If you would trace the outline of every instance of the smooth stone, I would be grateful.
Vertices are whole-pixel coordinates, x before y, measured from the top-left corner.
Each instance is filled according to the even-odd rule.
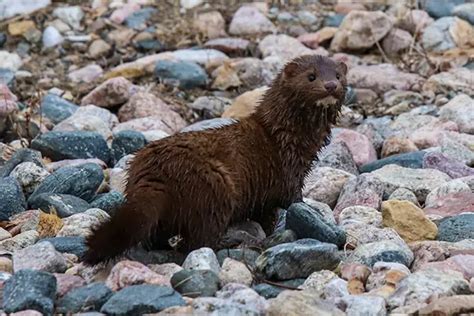
[[[104,283],[96,282],[91,284],[73,289],[61,298],[56,305],[56,311],[59,313],[74,313],[100,310],[102,306],[106,303],[113,294],[113,293]]]
[[[358,175],[359,171],[357,166],[351,153],[349,147],[345,143],[341,142],[330,142],[326,147],[322,148],[320,153],[318,154],[318,158],[316,162],[316,166],[321,167],[330,167],[336,169],[342,170],[354,175]]]
[[[253,281],[253,276],[251,272],[247,266],[243,263],[239,261],[228,258],[226,258],[223,263],[220,273],[219,272],[220,285],[223,286],[230,283],[235,283],[242,284],[247,286],[251,286]]]
[[[231,100],[223,97],[207,96],[199,96],[189,107],[197,111],[202,112],[205,117],[212,118],[221,116],[224,112],[231,104]]]
[[[46,238],[39,240],[42,242],[47,242],[51,243],[58,252],[62,253],[66,253],[73,254],[81,258],[85,253],[87,249],[84,237],[79,237],[73,236],[75,237],[56,237]]]
[[[309,290],[313,292],[318,296],[322,296],[325,288],[328,283],[335,279],[338,279],[338,275],[333,272],[329,270],[323,270],[314,272],[305,279],[304,283],[298,286],[299,289],[305,290]]]
[[[418,148],[413,141],[407,138],[400,138],[395,136],[387,139],[383,142],[381,153],[381,157],[385,158],[390,156],[418,151]]]
[[[12,237],[13,238],[6,239],[0,242],[0,248],[6,251],[12,252],[12,253],[19,250],[34,244],[38,239],[40,234],[36,231],[32,230],[28,230]]]
[[[78,83],[89,83],[93,82],[101,77],[103,73],[103,71],[102,67],[96,64],[91,64],[78,69],[76,69],[68,73],[68,79],[77,84]]]
[[[95,59],[102,57],[108,54],[110,51],[112,47],[105,41],[101,39],[96,39],[98,40],[93,41],[89,47],[88,52],[91,57]]]
[[[350,222],[355,221],[359,222],[376,227],[382,228],[382,214],[378,210],[371,207],[363,206],[351,206],[343,209],[339,216],[339,222],[341,226],[344,226],[346,222]]]
[[[67,159],[94,158],[98,158],[107,163],[110,161],[110,151],[104,138],[99,134],[95,132],[77,131],[59,132],[61,131],[51,131],[40,135],[32,141],[31,147],[41,152],[43,155],[48,157],[55,161]]]
[[[281,287],[272,285],[266,283],[262,283],[252,287],[258,294],[266,299],[269,299],[277,297],[280,293],[284,291],[286,289]],[[291,280],[281,281],[277,283],[281,284],[286,287],[298,288],[300,286],[305,282],[305,279],[293,279]]]
[[[5,221],[9,220],[11,216],[22,212],[26,210],[26,201],[20,185],[16,179],[10,176],[4,178],[0,178],[0,220]]]
[[[81,105],[87,105],[92,104],[101,107],[108,108],[116,106],[124,103],[128,101],[133,94],[137,92],[137,87],[129,81],[123,77],[117,77],[106,80],[102,83],[93,90],[83,97],[81,101]]]
[[[275,31],[276,29],[272,22],[261,12],[255,7],[243,5],[234,14],[229,26],[229,33],[233,35],[250,35],[254,34],[267,33]]]
[[[70,26],[75,30],[77,30],[81,29],[81,21],[84,17],[85,15],[81,7],[79,6],[68,6],[64,7],[61,7],[55,8],[53,12],[53,16],[58,18],[69,25]]]
[[[85,280],[81,277],[80,276],[63,273],[54,273],[57,283],[57,287],[56,298],[58,299],[62,297],[67,293],[73,289],[79,287],[85,286],[86,284]]]
[[[382,41],[382,47],[388,55],[396,55],[405,50],[408,49],[413,41],[412,35],[408,32],[402,29],[397,28],[393,28]]]
[[[324,49],[320,48],[317,50],[313,50],[307,47],[295,38],[285,34],[276,34],[278,35],[271,34],[273,35],[268,35],[261,40],[258,46],[259,49],[262,53],[263,57],[278,57],[281,61],[285,62],[304,54],[320,54],[327,55],[327,53]]]
[[[43,168],[39,166],[32,162],[23,162],[15,167],[10,174],[10,176],[15,178],[21,186],[24,193],[26,197],[30,195],[50,173]]]
[[[443,241],[455,242],[460,241],[466,239],[474,239],[474,213],[466,213],[446,218],[441,220],[438,225],[438,234],[437,239]]]
[[[467,281],[474,277],[474,255],[468,255],[458,254],[460,255],[455,255],[443,261],[433,262],[429,262],[421,266],[420,266],[419,270],[425,270],[433,268],[438,270],[445,271],[448,273],[452,271],[457,271],[463,274],[464,277]]]
[[[90,204],[91,209],[92,208],[97,208],[101,209],[105,211],[111,215],[113,215],[117,208],[124,203],[125,199],[124,195],[121,193],[117,191],[110,191],[110,192],[99,194],[97,196]]]
[[[27,148],[20,148],[15,151],[9,160],[4,163],[0,168],[0,177],[5,177],[9,176],[12,171],[20,164],[26,162],[31,162],[35,163],[39,167],[44,168],[44,165],[42,161],[42,157],[40,152]]]
[[[44,211],[47,211],[54,207],[56,213],[60,218],[64,218],[78,213],[81,213],[91,208],[91,206],[89,203],[82,199],[73,195],[67,194],[45,193],[39,193],[41,194],[36,194],[34,198],[28,200],[30,208],[35,209],[40,209]]]
[[[154,8],[150,7],[146,7],[134,12],[128,16],[125,20],[125,25],[129,28],[135,29],[138,30],[142,30],[146,28],[148,20],[156,13],[158,12],[158,10]]]
[[[9,52],[1,49],[0,54],[0,68],[7,69],[8,69],[15,72],[19,70],[23,64],[23,62],[21,58],[18,54]]]
[[[413,253],[407,245],[399,242],[395,242],[391,240],[384,240],[360,245],[357,247],[347,260],[347,262],[354,263],[360,263],[372,267],[377,262],[383,261],[386,262],[397,262],[409,267],[414,258]]]
[[[13,268],[15,273],[21,270],[27,269],[44,271],[52,273],[61,273],[66,271],[67,267],[66,259],[58,252],[56,250],[52,244],[48,242],[40,242],[17,251],[13,255]]]
[[[315,239],[323,242],[336,244],[339,248],[345,244],[346,240],[345,232],[333,223],[325,219],[318,209],[314,209],[304,203],[293,203],[288,209],[286,216],[286,228],[294,231],[299,239],[308,238]]]
[[[447,174],[453,179],[465,177],[474,175],[474,168],[467,167],[464,163],[450,157],[440,152],[431,152],[426,154],[423,158],[423,168],[428,169],[435,169]]]
[[[141,133],[136,131],[130,130],[128,131],[124,130],[114,134],[114,138],[112,142],[112,146],[111,146],[115,161],[117,161],[121,158],[129,154],[133,154],[137,151],[142,148],[146,145],[146,141],[145,136]]]
[[[271,235],[266,238],[263,242],[263,248],[265,249],[273,247],[280,244],[293,242],[297,240],[297,236],[294,231],[287,229],[279,231],[276,231]]]
[[[106,280],[106,284],[111,290],[116,291],[131,285],[140,284],[149,284],[166,286],[170,287],[170,278],[159,274],[155,272],[141,262],[126,260],[124,260],[117,263],[111,270]]]
[[[323,25],[326,27],[334,27],[339,28],[343,21],[345,17],[345,15],[341,14],[332,14],[326,16],[323,21]]]
[[[474,120],[474,99],[465,94],[459,94],[449,101],[449,102],[442,106],[439,112],[440,118],[442,120],[449,121],[453,121],[458,124],[460,132],[470,134],[474,134],[474,127],[472,123]]]
[[[15,72],[11,71],[13,70],[2,68],[0,68],[0,83],[7,85],[10,89],[13,89],[15,82]]]
[[[432,91],[436,93],[444,93],[444,91],[450,91],[462,93],[470,95],[474,95],[474,89],[471,84],[471,80],[472,76],[474,70],[462,67],[457,67],[444,72],[437,73],[429,77],[426,81],[423,86],[423,91]]]
[[[143,284],[145,285],[132,285],[117,292],[103,305],[100,311],[103,313],[111,315],[136,315],[159,312],[171,306],[181,306],[185,305],[185,302],[179,293],[168,287]]]
[[[423,33],[421,38],[421,42],[423,46],[427,51],[431,51],[440,52],[455,48],[456,44],[451,34],[451,30],[456,21],[454,17],[443,17],[428,25],[425,29]]]
[[[256,260],[260,254],[256,251],[251,249],[242,249],[222,249],[217,252],[217,258],[221,266],[226,258],[229,258],[241,262],[247,265],[253,269],[255,268],[255,264]]]
[[[268,311],[268,315],[272,316],[293,315],[306,315],[337,316],[345,315],[345,313],[332,304],[316,296],[310,291],[296,291],[284,290],[275,298],[269,300],[270,305]]]
[[[360,167],[360,173],[367,173],[372,172],[381,168],[387,165],[393,164],[408,168],[416,169],[423,168],[423,159],[426,154],[426,151],[414,151],[416,152],[403,153],[389,156],[375,161],[367,164]]]
[[[207,74],[197,63],[180,61],[180,62],[171,61],[165,60],[161,60],[156,63],[155,71],[154,69],[155,76],[166,84],[175,84],[181,88],[186,89],[190,89],[198,87],[202,87],[206,85],[208,80]]]
[[[333,269],[340,262],[341,258],[336,245],[327,243],[323,243],[313,239],[301,239],[291,243],[281,244],[267,249],[256,259],[257,271],[270,279],[287,280],[297,278],[305,278],[313,272],[325,269]]]
[[[91,232],[92,228],[107,220],[109,216],[105,211],[98,209],[90,209],[83,213],[75,214],[63,219],[63,226],[57,234],[56,236],[59,237],[75,236],[84,237],[88,236]]]
[[[42,36],[42,42],[44,47],[47,48],[51,48],[59,45],[63,43],[64,42],[64,38],[61,34],[54,26],[50,25],[44,29]]]
[[[458,5],[464,4],[467,0],[448,0],[440,2],[435,0],[426,0],[421,3],[421,8],[425,10],[429,15],[437,19],[442,17],[451,16],[454,8]]]
[[[204,44],[204,47],[216,49],[221,50],[219,48],[219,44],[217,46],[209,45],[208,44],[216,39],[217,41],[216,43],[222,43],[226,46],[225,42],[220,42],[221,37],[228,36],[225,29],[226,23],[224,18],[220,12],[216,10],[213,11],[198,13],[193,23],[194,27],[200,32],[207,36],[210,40]],[[225,54],[230,52],[222,50]],[[233,38],[229,38],[230,42],[232,42]]]
[[[474,4],[472,3],[466,3],[464,4],[460,4],[454,7],[451,12],[453,15],[463,19],[467,21],[472,25],[474,25]]]
[[[3,310],[7,313],[19,312],[20,311],[30,309],[36,310],[44,315],[53,315],[54,307],[54,302],[57,286],[55,277],[51,274],[47,272],[30,270],[23,270],[16,273],[4,283],[3,294]]]
[[[193,251],[188,254],[182,266],[183,269],[194,270],[210,270],[217,274],[219,273],[220,269],[219,262],[215,253],[211,248],[204,247]]]
[[[388,200],[393,200],[408,201],[412,203],[417,206],[419,206],[419,204],[416,195],[411,191],[407,189],[403,188],[398,188],[389,196]]]
[[[212,296],[216,293],[219,288],[219,276],[211,270],[190,270],[184,269],[174,274],[171,279],[171,284],[175,290],[184,295],[190,297],[208,296]]]
[[[334,136],[330,142],[344,142],[349,149],[357,166],[360,167],[360,166],[371,162],[377,160],[377,154],[372,144],[366,136],[353,130],[342,128]]]
[[[204,44],[204,47],[209,48],[216,49],[230,55],[243,55],[247,52],[250,47],[251,42],[242,38],[238,38],[225,37],[221,38],[215,38],[208,41]]]

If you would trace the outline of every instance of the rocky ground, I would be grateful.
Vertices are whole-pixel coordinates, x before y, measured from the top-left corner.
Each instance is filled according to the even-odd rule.
[[[0,290],[3,299],[2,314],[27,315],[98,312],[86,315],[196,314],[219,315],[358,315],[417,314],[455,315],[474,311],[474,2],[467,0],[377,1],[325,0],[256,2],[188,0],[184,1],[122,0],[60,1],[42,0],[29,1],[5,0],[0,3]],[[91,227],[107,219],[123,200],[123,181],[126,176],[126,162],[145,144],[172,134],[227,124],[252,112],[258,100],[286,60],[302,54],[322,54],[347,63],[349,88],[341,117],[329,144],[321,153],[304,187],[304,201],[284,210],[276,233],[266,237],[257,223],[245,223],[228,231],[229,249],[216,252],[203,247],[187,256],[161,251],[147,252],[139,247],[116,262],[92,268],[81,265],[85,237]],[[235,246],[248,239],[262,246],[253,248]]]

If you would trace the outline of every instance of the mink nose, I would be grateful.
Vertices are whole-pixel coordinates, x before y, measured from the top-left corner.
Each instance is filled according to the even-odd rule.
[[[337,86],[337,83],[334,81],[329,81],[324,84],[325,89],[329,92],[334,92]]]

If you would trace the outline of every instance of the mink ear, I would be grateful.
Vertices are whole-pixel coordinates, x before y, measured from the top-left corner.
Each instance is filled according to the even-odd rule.
[[[338,62],[337,68],[345,75],[347,75],[347,71],[348,71],[347,65],[343,62]]]
[[[293,77],[297,74],[298,68],[298,64],[294,62],[290,62],[284,67],[284,71],[283,72],[284,78],[289,78]]]

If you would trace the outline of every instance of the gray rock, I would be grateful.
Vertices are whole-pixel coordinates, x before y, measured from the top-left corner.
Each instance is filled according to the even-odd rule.
[[[69,237],[58,237],[46,238],[39,240],[42,242],[47,242],[51,243],[58,252],[63,253],[68,253],[76,255],[80,258],[86,252],[87,248],[85,244],[85,238],[77,236],[71,236]]]
[[[298,239],[296,233],[291,230],[287,229],[285,230],[275,231],[274,233],[266,238],[263,243],[263,248],[265,249],[273,247],[280,244],[293,242],[297,240]]]
[[[386,303],[384,298],[380,296],[350,295],[351,296],[344,297],[343,300],[347,305],[347,309],[345,311],[348,316],[382,316],[387,315],[386,307]]]
[[[441,220],[438,225],[438,231],[437,240],[447,241],[451,242],[455,242],[467,239],[474,239],[474,213],[466,213],[446,218]]]
[[[77,30],[81,29],[81,21],[85,15],[83,11],[80,6],[68,6],[64,7],[59,7],[53,10],[53,16],[58,18],[70,26],[74,29]]]
[[[285,280],[297,278],[305,278],[313,272],[325,269],[333,270],[341,260],[341,258],[336,245],[322,242],[312,239],[302,239],[291,243],[281,244],[266,250],[257,258],[257,271],[263,274],[266,278],[273,279]]]
[[[184,269],[175,273],[172,277],[170,281],[174,289],[183,295],[190,297],[208,296],[212,296],[216,293],[219,288],[219,282],[220,284],[219,276],[211,270],[190,270]]]
[[[440,119],[446,121],[450,120],[455,122],[458,124],[460,132],[470,134],[474,134],[474,124],[472,123],[474,120],[474,99],[470,97],[466,94],[459,94],[448,102],[448,103],[441,107],[440,112],[439,110]]]
[[[231,100],[223,97],[209,96],[199,96],[190,106],[191,108],[202,113],[204,118],[212,118],[221,116],[224,111],[232,104]]]
[[[33,230],[28,230],[8,239],[6,239],[0,242],[0,249],[11,252],[15,252],[19,250],[34,244],[38,239],[39,235],[37,231]]]
[[[444,17],[451,16],[455,7],[466,2],[466,0],[447,0],[443,1],[433,0],[425,0],[420,2],[421,8],[425,10],[431,16],[437,19]]]
[[[345,16],[346,15],[340,14],[330,14],[325,17],[323,21],[323,25],[326,27],[339,27],[343,20]]]
[[[466,3],[464,4],[460,4],[453,8],[452,13],[454,15],[467,21],[472,25],[474,25],[474,3]]]
[[[48,193],[67,194],[82,198],[87,201],[91,201],[95,197],[97,190],[104,179],[104,175],[101,167],[93,163],[86,163],[79,166],[68,167],[68,166],[60,168],[49,176],[41,183],[30,197],[28,201],[32,201],[36,196],[42,193]]]
[[[97,208],[101,209],[105,211],[111,215],[113,215],[115,211],[118,207],[124,203],[125,199],[124,195],[121,193],[117,191],[111,191],[107,193],[100,194],[91,202],[90,206],[93,208]]]
[[[411,191],[405,188],[401,188],[396,189],[389,197],[388,200],[400,200],[409,201],[416,205],[419,205],[418,202],[416,195]]]
[[[47,26],[43,32],[42,37],[42,41],[43,47],[47,48],[51,48],[61,44],[64,42],[64,38],[61,34],[54,26],[50,25],[48,26]]]
[[[372,267],[377,262],[383,261],[384,262],[397,262],[409,267],[414,258],[414,256],[409,247],[401,242],[395,242],[391,240],[386,240],[360,245],[358,246],[347,260],[349,262],[360,263]]]
[[[210,270],[217,274],[218,274],[220,270],[220,266],[217,258],[215,252],[210,248],[204,247],[193,251],[189,253],[182,265],[183,269],[196,270]]]
[[[41,153],[35,150],[32,150],[28,148],[21,148],[16,150],[14,154],[11,157],[4,165],[0,167],[0,177],[7,177],[12,172],[15,167],[24,162],[33,162],[39,167],[43,168],[44,166],[42,162],[42,158]]]
[[[39,270],[54,273],[61,273],[66,271],[67,265],[65,258],[58,252],[57,252],[52,244],[48,242],[40,242],[36,244],[17,251],[13,255],[13,265],[14,273],[24,269]]]
[[[260,254],[256,251],[251,249],[247,249],[243,248],[244,249],[222,249],[217,252],[217,258],[221,266],[226,258],[230,258],[244,263],[249,266],[253,270],[255,267],[255,262],[257,258]]]
[[[73,195],[68,194],[48,193],[41,193],[36,195],[28,201],[30,208],[35,209],[40,209],[47,212],[51,209],[49,208],[54,208],[56,212],[59,217],[63,218],[79,213],[81,213],[91,208],[91,206],[89,203],[82,199]]]
[[[141,133],[137,131],[129,130],[123,130],[125,131],[120,131],[114,134],[112,144],[112,151],[115,161],[119,161],[123,157],[129,154],[133,154],[137,151],[142,148],[146,145],[146,141],[145,136]]]
[[[414,152],[404,153],[400,154],[392,155],[388,157],[381,159],[375,161],[364,165],[360,168],[361,173],[366,173],[374,171],[383,167],[390,164],[393,164],[408,168],[418,169],[423,168],[423,158],[427,151],[416,151]]]
[[[46,177],[51,173],[32,162],[23,162],[15,167],[10,174],[11,177],[14,177],[18,181],[22,188],[24,193],[27,197],[34,192],[34,191]]]
[[[197,63],[181,61],[179,62],[164,60],[162,60],[157,62],[154,73],[157,78],[165,83],[169,84],[176,85],[183,89],[190,89],[198,87],[202,87],[206,86],[208,79],[208,75]]]
[[[315,166],[322,167],[331,167],[337,169],[342,170],[355,175],[359,175],[359,171],[351,153],[349,149],[345,143],[341,142],[331,142],[328,146],[324,147],[318,155],[318,159]]]
[[[429,51],[440,52],[448,50],[456,47],[456,44],[453,39],[450,33],[450,29],[455,22],[455,17],[442,17],[426,27],[423,32],[421,39],[422,46]]]
[[[146,28],[146,23],[152,16],[154,14],[158,11],[157,9],[150,7],[146,7],[134,12],[128,16],[125,20],[125,24],[128,28],[132,28],[138,30],[142,30]]]
[[[184,306],[185,302],[179,293],[168,287],[144,284],[142,285],[134,285],[126,287],[113,295],[102,307],[100,311],[108,315],[122,315],[127,316],[140,315],[148,313],[154,313],[159,312],[166,308],[173,306]]]
[[[325,219],[323,215],[316,209],[314,209],[304,203],[293,203],[288,209],[286,217],[286,228],[293,230],[300,239],[307,238],[315,239],[324,242],[336,244],[338,247],[342,247],[346,241],[346,236],[344,231],[334,224]]]
[[[14,86],[15,80],[15,74],[12,70],[4,68],[0,68],[0,83],[7,85],[11,90]]]
[[[56,312],[61,313],[74,313],[90,311],[99,311],[104,304],[108,301],[113,294],[112,290],[103,283],[99,282],[96,282],[85,286],[73,289],[57,302]]]
[[[78,108],[78,106],[54,94],[48,93],[43,99],[41,103],[41,107],[40,112],[46,117],[54,124],[56,124],[66,119],[72,115]]]
[[[56,293],[56,278],[51,274],[47,272],[30,270],[23,270],[16,273],[4,283],[3,296],[3,310],[7,313],[12,313],[30,309],[35,310],[45,315],[53,315],[54,307],[54,300]]]
[[[26,210],[26,201],[20,185],[16,179],[12,177],[7,177],[3,178],[0,178],[0,220],[4,221],[8,220],[11,216],[22,212]]]
[[[282,291],[286,290],[286,288],[276,286],[265,283],[261,283],[252,287],[257,293],[266,299],[270,299],[278,296]],[[300,286],[305,282],[305,279],[301,278],[299,279],[295,279],[283,281],[278,282],[278,283],[283,285],[286,287],[298,288]]]

